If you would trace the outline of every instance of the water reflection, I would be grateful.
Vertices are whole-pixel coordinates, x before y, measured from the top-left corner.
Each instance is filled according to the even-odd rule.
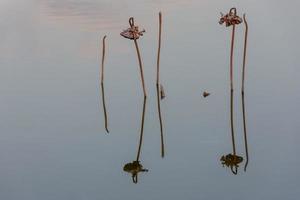
[[[226,155],[223,155],[220,160],[223,166],[230,168],[231,172],[236,175],[238,172],[239,164],[243,162],[244,158],[242,156],[238,155],[236,151],[235,138],[234,130],[233,115],[233,90],[231,90],[230,101],[230,114],[231,130],[232,148],[233,152]],[[244,171],[246,171],[248,165],[249,159],[248,148],[247,135],[246,120],[245,101],[244,97],[244,93],[242,93],[242,101],[243,121],[244,141],[244,142],[246,157],[246,162],[244,167]]]
[[[247,134],[246,118],[245,102],[244,101],[244,90],[242,93],[242,104],[243,118],[243,122],[244,138],[245,149],[246,157],[246,162],[244,167],[244,171],[246,171],[248,165],[249,159],[248,149]]]
[[[146,102],[147,98],[145,97],[144,96],[143,107],[142,115],[141,119],[140,136],[138,149],[137,153],[136,160],[135,160],[124,165],[123,170],[126,172],[131,173],[133,183],[137,183],[138,181],[138,173],[143,172],[148,172],[148,169],[143,168],[143,167],[140,161],[140,156],[142,145],[143,138],[144,124],[145,114],[146,106]]]
[[[164,99],[165,98],[165,94],[163,86],[160,83],[160,58],[161,44],[162,26],[162,14],[163,13],[159,12],[159,27],[158,42],[157,61],[157,70],[156,75],[157,73],[156,80],[156,84],[157,98],[158,114],[160,126],[161,140],[161,157],[164,157],[165,152],[164,149],[164,142],[163,129],[163,125],[161,111],[160,101]]]
[[[165,153],[164,146],[164,140],[163,127],[163,123],[162,119],[161,110],[160,102],[163,98],[162,93],[161,87],[157,84],[156,86],[157,92],[157,98],[158,114],[160,126],[161,140],[161,157],[164,157]]]
[[[101,83],[102,99],[103,110],[104,116],[105,129],[107,133],[109,133],[108,126],[108,120],[106,107],[105,98],[104,84],[102,83]]]
[[[86,25],[89,29],[93,29],[93,30],[105,27],[107,28],[112,27],[117,27],[119,23],[117,19],[119,14],[115,11],[122,9],[123,3],[113,3],[113,5],[116,10],[112,10],[112,3],[107,1],[101,1],[87,0],[83,1],[69,0],[42,0],[40,5],[41,5],[43,10],[47,17],[50,17],[51,20],[58,21],[64,21],[70,23],[78,24],[82,24]]]

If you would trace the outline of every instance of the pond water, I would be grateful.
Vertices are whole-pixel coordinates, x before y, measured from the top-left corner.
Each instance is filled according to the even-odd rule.
[[[100,0],[1,0],[0,8],[0,199],[11,200],[105,199],[110,200],[129,199],[133,200],[184,199],[223,199],[230,200],[245,199],[296,200],[300,194],[299,178],[300,126],[300,68],[299,53],[298,1],[261,0],[228,1],[168,0],[124,0],[120,1]],[[236,27],[234,70],[233,116],[236,152],[243,159],[235,176],[227,165],[223,167],[220,158],[232,152],[230,113],[230,94],[229,63],[231,28],[219,25],[220,12],[226,13],[232,7],[236,7],[239,15],[246,13],[249,29],[244,102],[240,91],[241,85],[244,29],[243,23]],[[143,137],[139,160],[147,172],[139,172],[136,185],[130,173],[123,170],[124,165],[136,159],[139,143],[144,99],[140,78],[137,56],[133,42],[120,36],[120,32],[129,27],[128,20],[133,15],[136,24],[147,31],[138,41],[141,53],[148,96],[145,104]],[[161,157],[161,137],[156,86],[156,64],[158,40],[158,14],[161,10],[163,15],[160,79],[167,97],[160,102],[165,155]],[[109,134],[105,132],[100,77],[102,38],[107,34],[104,85]],[[246,153],[244,138],[243,104],[247,131],[248,157]],[[211,93],[207,98],[201,96],[204,91]],[[244,171],[247,159],[249,163]]]

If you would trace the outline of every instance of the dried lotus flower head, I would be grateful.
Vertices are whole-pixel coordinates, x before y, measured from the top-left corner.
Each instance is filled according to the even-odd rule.
[[[144,31],[145,32],[144,28],[142,31],[139,31],[139,27],[134,25],[134,19],[132,16],[129,20],[130,28],[128,28],[120,33],[120,35],[126,38],[131,40],[138,39],[139,39],[140,36],[143,36]]]
[[[237,16],[236,12],[236,8],[231,8],[229,12],[230,13],[225,14],[221,13],[221,17],[219,21],[219,23],[221,26],[224,22],[227,28],[228,27],[232,25],[237,25],[243,22],[242,18],[238,16]]]

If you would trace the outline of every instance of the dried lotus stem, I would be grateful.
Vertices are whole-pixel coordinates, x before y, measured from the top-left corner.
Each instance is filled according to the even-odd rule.
[[[135,26],[134,23],[134,18],[130,16],[129,21],[130,28],[127,29],[120,33],[120,35],[128,39],[133,40],[134,40],[135,47],[137,52],[138,59],[140,70],[141,77],[143,90],[144,96],[145,97],[147,96],[145,86],[143,71],[142,61],[138,45],[137,40],[141,36],[143,36],[143,34],[145,31],[146,30],[139,31],[139,30],[138,26]]]
[[[104,67],[105,51],[105,44],[106,34],[103,38],[102,43],[102,54],[101,71],[101,85],[102,97],[102,101],[104,116],[105,129],[107,133],[109,133],[108,126],[108,120],[106,107],[105,100],[104,83]]]
[[[159,35],[158,46],[157,61],[157,75],[156,84],[159,84],[159,75],[160,59],[160,54],[161,44],[161,40],[162,24],[162,14],[163,13],[159,12]]]
[[[246,57],[247,46],[248,30],[248,24],[246,20],[245,14],[244,13],[243,18],[245,25],[245,29],[244,44],[243,60],[243,64],[242,79],[242,95],[244,92],[244,87],[245,77],[245,73]]]
[[[144,126],[145,113],[146,107],[146,102],[147,98],[145,97],[144,96],[143,106],[142,117],[141,121],[140,136],[139,144],[138,149],[136,160],[137,161],[139,161],[140,154],[142,145],[143,138]]]

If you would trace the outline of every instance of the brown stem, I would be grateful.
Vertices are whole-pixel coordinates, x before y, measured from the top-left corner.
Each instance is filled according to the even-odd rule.
[[[104,68],[105,52],[105,40],[107,36],[105,35],[102,40],[102,54],[101,71],[101,82],[102,98],[103,109],[104,113],[105,125],[106,132],[109,133],[108,127],[108,123],[106,107],[105,101],[104,86]]]
[[[245,107],[244,98],[244,94],[242,94],[242,106],[243,116],[243,120],[244,136],[245,151],[246,153],[246,162],[244,168],[244,170],[245,172],[249,161],[248,147],[247,138],[247,134],[246,119],[246,114]]]
[[[235,169],[234,171],[233,166],[231,166],[231,170],[234,175],[237,175],[238,169],[237,165],[236,167],[235,165]]]
[[[144,123],[145,116],[146,102],[146,96],[144,97],[143,108],[142,117],[141,124],[140,133],[140,137],[138,149],[136,161],[140,161],[139,160],[141,149],[143,137]]]
[[[134,174],[136,175],[132,175],[132,177],[133,183],[137,184],[138,182],[138,174]]]
[[[164,149],[164,142],[163,129],[163,125],[161,113],[160,100],[160,89],[159,84],[156,85],[157,89],[157,99],[158,105],[157,103],[158,107],[158,113],[160,125],[161,139],[161,157],[164,157],[165,152]]]
[[[101,83],[103,83],[104,79],[104,66],[105,52],[105,43],[106,35],[103,37],[102,44],[103,42],[102,47],[102,55],[101,70]]]
[[[235,30],[235,25],[233,25],[232,34],[231,42],[231,46],[230,61],[230,87],[232,91],[233,89],[233,54],[234,46]]]
[[[233,90],[231,90],[231,96],[230,100],[231,102],[230,117],[231,125],[231,129],[232,143],[233,149],[234,159],[236,155],[235,139],[234,134],[234,130],[233,115]]]
[[[109,133],[108,126],[108,120],[106,108],[105,100],[104,85],[102,81],[101,85],[102,93],[102,101],[104,114],[105,124],[105,128],[107,133]]]
[[[248,30],[248,24],[246,20],[245,14],[244,13],[243,18],[245,25],[245,29],[244,44],[243,62],[242,80],[242,94],[244,93],[244,89],[245,73],[246,57],[247,46]]]
[[[229,13],[232,13],[232,11],[235,17],[236,15],[236,8],[234,7],[230,9]]]
[[[143,90],[144,96],[145,97],[147,96],[145,86],[143,72],[142,62],[140,53],[137,41],[134,37],[134,43],[136,48],[139,64],[141,77]]]
[[[159,12],[159,34],[158,47],[157,62],[157,78],[156,83],[159,84],[159,75],[160,59],[160,55],[161,43],[161,39],[162,23],[162,14],[163,13]]]

